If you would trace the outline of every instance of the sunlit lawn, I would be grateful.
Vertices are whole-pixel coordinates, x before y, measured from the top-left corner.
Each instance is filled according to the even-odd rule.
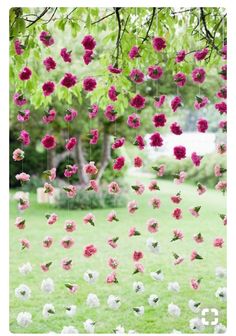
[[[218,236],[225,238],[225,229],[218,214],[225,213],[225,199],[220,193],[210,190],[202,196],[198,196],[195,188],[189,185],[178,186],[168,181],[160,181],[160,191],[152,192],[147,191],[141,196],[137,196],[131,191],[128,199],[137,199],[140,208],[134,215],[130,215],[125,207],[116,210],[120,222],[109,223],[106,219],[110,209],[95,210],[91,211],[96,217],[96,227],[83,224],[82,218],[88,211],[75,210],[70,211],[52,208],[48,205],[37,205],[35,194],[30,194],[31,206],[23,215],[26,220],[26,228],[23,232],[15,228],[14,222],[18,214],[15,201],[11,201],[10,241],[11,263],[10,292],[11,309],[10,314],[10,331],[16,333],[46,333],[50,331],[61,332],[63,326],[73,325],[82,333],[84,331],[82,322],[89,318],[97,322],[95,330],[98,333],[112,333],[116,326],[123,325],[126,331],[132,329],[140,333],[171,333],[173,328],[190,334],[189,320],[197,315],[188,309],[188,299],[202,302],[202,307],[214,307],[220,310],[220,322],[226,325],[226,304],[221,302],[215,295],[216,288],[225,286],[225,280],[219,280],[215,278],[215,267],[220,266],[226,267],[226,247],[219,249],[213,247],[213,239]],[[78,226],[76,231],[71,234],[75,239],[76,243],[70,250],[65,250],[59,246],[61,238],[67,235],[63,227],[65,219],[73,219],[77,221]],[[108,257],[116,257],[120,263],[117,272],[119,283],[111,285],[106,284],[105,278],[111,271],[107,264]],[[179,221],[172,218],[171,213],[175,206],[170,200],[170,196],[174,194],[181,189],[183,200],[180,206],[183,211],[183,219]],[[142,250],[144,254],[143,264],[145,268],[145,273],[133,275],[133,267],[132,254],[134,250]],[[22,283],[26,284],[32,289],[32,296],[28,301],[22,302],[15,297],[13,290]],[[22,311],[28,311],[32,313],[33,322],[28,328],[24,329],[17,326],[16,319],[17,314]],[[158,255],[152,254],[146,250],[146,238],[153,236],[160,242],[162,252]],[[41,292],[40,287],[42,279],[50,277],[55,281],[55,292],[48,295]],[[83,274],[87,269],[97,270],[100,274],[99,280],[93,285],[87,284],[83,279]],[[120,296],[122,303],[119,310],[113,311],[108,308],[106,301],[110,294]],[[85,301],[89,293],[95,293],[100,298],[101,308],[93,309],[87,307]],[[45,303],[53,303],[57,313],[46,321],[42,316],[42,308]],[[146,228],[146,221],[152,217],[156,218],[160,225],[159,232],[154,234],[149,233]],[[167,307],[170,302],[176,303],[182,309],[180,318],[170,317],[167,312]],[[97,246],[98,252],[95,256],[88,258],[83,257],[82,252],[84,246],[91,243]],[[28,261],[33,265],[33,272],[24,277],[18,271],[18,266]],[[63,257],[72,257],[74,265],[71,271],[65,271],[61,269],[60,262]],[[56,212],[59,216],[59,221],[55,224],[50,226],[46,223],[45,214],[49,212]],[[185,236],[183,241],[170,242],[173,228],[181,229]],[[65,315],[65,305],[76,304],[78,309],[76,317],[70,318]],[[190,288],[189,282],[192,277],[203,278],[200,290],[196,291]],[[135,294],[132,288],[133,281],[142,281],[145,286],[145,293]],[[147,300],[150,294],[156,294],[161,298],[158,307],[154,308],[148,305]],[[150,272],[159,270],[163,271],[165,278],[163,282],[157,282],[151,279]],[[43,249],[41,243],[43,238],[48,235],[52,236],[55,242],[50,249]],[[168,282],[178,281],[181,287],[179,294],[167,291]],[[77,294],[70,294],[63,284],[68,282],[80,284]],[[161,208],[155,210],[150,207],[149,200],[154,195],[161,199]],[[192,206],[202,205],[199,218],[193,218],[187,210]],[[28,238],[31,243],[31,250],[20,250],[19,238]],[[178,266],[174,266],[172,252],[185,256],[185,262]],[[107,243],[107,238],[120,236],[117,249],[112,249]],[[135,317],[132,308],[141,305],[145,306],[145,314],[141,317]],[[193,249],[197,250],[204,259],[192,262],[188,259]],[[129,238],[128,231],[131,226],[135,226],[143,235]],[[191,237],[198,232],[202,233],[204,240],[204,244],[196,244]],[[42,273],[39,264],[53,261],[50,271],[46,273]],[[213,327],[207,327],[204,332],[209,333],[213,331]],[[143,183],[148,184],[149,178],[142,178]]]

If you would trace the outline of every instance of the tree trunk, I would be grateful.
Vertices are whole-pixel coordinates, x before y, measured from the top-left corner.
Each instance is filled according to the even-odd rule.
[[[104,131],[103,142],[103,149],[102,153],[101,164],[96,180],[99,185],[100,180],[111,158],[111,152],[110,139],[110,135],[105,132]]]

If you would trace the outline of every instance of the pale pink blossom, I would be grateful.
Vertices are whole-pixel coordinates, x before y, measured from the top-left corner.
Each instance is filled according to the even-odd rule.
[[[15,221],[15,224],[17,228],[21,230],[24,229],[25,229],[25,219],[21,218],[22,217],[17,217]]]
[[[15,179],[22,182],[26,182],[30,180],[30,175],[23,172],[19,174],[18,173],[15,177],[17,178]]]
[[[108,261],[108,265],[113,269],[116,269],[118,267],[119,263],[117,259],[113,258],[110,257]]]
[[[89,224],[93,226],[95,226],[95,216],[91,213],[89,213],[85,216],[84,216],[83,220],[84,224]]]
[[[135,227],[131,227],[129,230],[129,237],[136,236],[137,236],[141,235],[139,231],[137,231]]]
[[[223,155],[221,154],[225,154],[227,151],[227,145],[222,143],[220,145],[219,143],[216,147],[217,153]]]
[[[149,183],[148,188],[151,192],[152,191],[160,190],[160,189],[158,185],[156,180],[153,180]]]
[[[117,273],[113,272],[106,277],[106,282],[109,284],[114,283],[118,283],[117,276],[116,278],[116,274]]]
[[[150,201],[151,206],[152,204],[153,209],[159,209],[161,205],[161,200],[158,198],[154,198],[156,197],[152,198]]]
[[[91,244],[86,246],[85,247],[83,251],[83,255],[86,257],[90,257],[94,255],[95,253],[96,255],[97,249],[93,244]]]
[[[27,248],[28,250],[30,248],[30,244],[29,240],[25,239],[21,239],[20,242],[22,250]]]
[[[134,274],[139,273],[143,273],[144,271],[144,266],[143,265],[139,263],[135,263],[135,269],[133,273]]]
[[[75,221],[73,220],[66,220],[64,223],[64,227],[65,231],[70,232],[72,232],[76,230],[77,226]]]
[[[185,180],[187,176],[187,173],[183,171],[180,171],[180,172],[174,175],[174,182],[177,184],[182,184]]]
[[[203,259],[198,253],[197,251],[193,250],[191,254],[190,259],[192,261],[196,260],[200,260]]]
[[[189,209],[190,213],[195,217],[199,217],[199,212],[201,208],[201,206],[197,206],[193,208],[191,208]]]
[[[148,220],[147,223],[147,227],[148,231],[152,233],[156,233],[158,231],[159,227],[159,225],[156,219],[152,218]]]
[[[77,291],[79,287],[77,284],[74,284],[66,283],[65,286],[69,291],[69,292],[73,294],[73,293],[77,292]]]
[[[40,265],[41,270],[44,272],[48,272],[50,267],[52,264],[52,262],[48,262],[50,263],[44,263]]]
[[[198,290],[200,285],[201,279],[202,278],[198,279],[194,279],[194,278],[190,280],[190,284],[192,288],[192,289],[197,290]]]
[[[114,238],[108,239],[108,241],[107,241],[109,245],[113,248],[116,248],[118,246],[117,242],[119,238],[120,237],[116,237]]]
[[[13,160],[16,161],[20,161],[24,159],[24,151],[18,148],[14,150],[13,153]]]
[[[61,267],[65,270],[70,270],[72,267],[72,260],[68,258],[65,258],[61,260]]]
[[[177,209],[174,209],[172,213],[172,217],[178,220],[179,220],[183,218],[182,214],[182,210],[179,208],[175,208]]]
[[[77,187],[73,185],[68,185],[70,186],[63,187],[63,188],[66,192],[68,198],[72,198],[76,197],[77,193]]]
[[[61,243],[60,243],[63,248],[67,249],[71,248],[74,244],[74,239],[70,237],[64,237],[61,241]]]
[[[95,163],[96,162],[92,161],[91,162],[85,165],[84,165],[83,169],[85,173],[89,175],[93,175],[97,174],[98,170],[96,166],[95,167]]]
[[[196,243],[202,243],[204,241],[203,237],[201,233],[199,233],[195,235],[194,234],[193,238]]]
[[[42,244],[44,248],[50,248],[53,242],[53,238],[50,236],[46,236],[43,240]]]
[[[100,191],[99,190],[99,187],[97,181],[95,180],[90,180],[89,182],[89,186],[85,189],[88,191],[92,190],[96,192]]]
[[[58,219],[58,215],[54,213],[53,213],[49,215],[46,215],[47,221],[48,224],[51,225],[55,223]]]
[[[138,210],[138,206],[136,201],[134,200],[127,203],[129,204],[127,205],[129,213],[133,214],[134,212],[135,214],[136,210]]]
[[[107,221],[111,222],[114,221],[119,221],[119,218],[118,220],[117,215],[115,211],[114,210],[110,212],[107,217]]]
[[[218,191],[222,191],[223,195],[226,191],[227,189],[227,181],[220,181],[216,184],[215,189]]]
[[[116,194],[120,192],[120,188],[117,182],[113,181],[108,185],[108,192],[111,194]]]
[[[181,230],[175,229],[173,231],[173,239],[172,237],[171,242],[178,240],[182,240],[184,237],[183,232]]]
[[[207,188],[203,185],[200,183],[198,183],[197,186],[197,191],[198,195],[200,195],[204,194],[207,190]]]
[[[178,204],[182,201],[182,199],[180,195],[181,194],[179,191],[176,195],[172,196],[171,195],[171,199],[173,203]]]
[[[46,182],[44,185],[44,193],[46,193],[50,196],[52,196],[54,192],[54,188],[51,184]]]
[[[145,189],[145,186],[142,184],[137,182],[136,185],[132,185],[131,187],[135,192],[137,195],[142,195]]]

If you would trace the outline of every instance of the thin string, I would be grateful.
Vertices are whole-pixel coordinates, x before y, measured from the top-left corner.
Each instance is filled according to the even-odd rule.
[[[201,31],[201,12],[200,12],[201,10],[199,6],[199,25],[198,38],[199,42],[198,40],[198,48],[200,51],[201,47],[200,49],[201,45],[200,47],[201,41],[200,43]],[[201,90],[201,86],[199,82],[198,87],[198,94],[200,98]]]
[[[159,24],[158,19],[158,7],[156,7],[157,14],[156,15],[156,22],[157,36],[159,36],[158,31]],[[156,83],[156,95],[158,98],[159,92],[159,80],[157,80]]]

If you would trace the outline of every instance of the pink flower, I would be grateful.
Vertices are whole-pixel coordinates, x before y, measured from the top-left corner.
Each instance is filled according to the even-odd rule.
[[[65,73],[64,77],[61,79],[60,83],[61,85],[66,87],[69,88],[73,87],[77,82],[77,77],[71,73]]]
[[[66,249],[67,249],[71,248],[74,244],[74,239],[70,237],[64,237],[61,241],[61,246]]]
[[[111,64],[107,67],[108,71],[109,71],[114,74],[120,74],[123,70],[120,68],[118,68],[114,66]]]
[[[181,135],[183,132],[181,126],[176,122],[175,122],[171,124],[170,127],[171,132],[176,135]]]
[[[173,153],[177,160],[180,160],[186,158],[186,149],[185,147],[180,145],[181,146],[175,146],[173,149]]]
[[[197,206],[193,208],[191,208],[189,209],[190,213],[195,217],[199,217],[199,212],[201,208],[201,206]]]
[[[76,230],[77,226],[75,221],[73,220],[66,220],[64,223],[64,228],[66,232],[72,232]]]
[[[15,105],[20,106],[22,106],[26,104],[27,103],[27,99],[25,98],[23,94],[19,93],[15,93],[13,97],[13,98]]]
[[[182,263],[184,260],[184,258],[179,256],[178,254],[174,253],[173,252],[174,260],[174,265],[178,265]]]
[[[186,176],[187,178],[187,173],[183,171],[182,171],[179,173],[174,175],[175,179],[174,177],[174,182],[177,184],[182,184],[185,180]]]
[[[200,118],[197,122],[197,128],[198,132],[205,133],[208,128],[208,121],[206,119],[202,118]]]
[[[227,187],[227,181],[220,181],[216,184],[215,189],[218,191],[222,191],[224,195],[225,191],[226,193]]]
[[[207,189],[205,186],[200,183],[197,184],[197,189],[198,195],[201,195],[205,193]]]
[[[16,161],[20,161],[24,159],[24,151],[18,148],[17,149],[13,151],[13,160]]]
[[[48,57],[44,59],[43,63],[47,71],[50,72],[50,71],[55,69],[57,64],[56,64],[55,60],[51,57]]]
[[[166,96],[164,95],[160,95],[162,96],[155,96],[154,99],[154,106],[157,108],[159,108],[164,104]]]
[[[138,210],[138,206],[136,201],[134,200],[127,203],[129,204],[127,205],[129,213],[133,214],[134,212],[135,214],[136,210]]]
[[[48,224],[51,225],[55,223],[58,219],[58,215],[54,213],[53,213],[49,215],[46,215],[47,221]]]
[[[205,80],[206,73],[204,69],[202,68],[195,68],[192,72],[192,80],[195,82],[200,84],[204,82]]]
[[[223,88],[222,86],[218,92],[217,92],[216,96],[220,98],[225,99],[227,98],[227,88],[225,85]]]
[[[144,149],[145,145],[144,139],[141,135],[137,135],[135,139],[134,145],[137,146],[138,146],[139,149],[142,150]]]
[[[141,259],[143,258],[143,254],[142,251],[134,251],[133,254],[133,260],[137,262]]]
[[[97,82],[96,82],[95,78],[91,77],[86,77],[83,81],[83,89],[88,92],[89,92],[93,91],[96,87],[97,86]]]
[[[120,188],[117,182],[114,181],[112,182],[108,185],[108,192],[111,194],[116,194],[120,192]]]
[[[89,118],[91,119],[95,118],[98,112],[98,105],[94,104],[88,109],[89,113]]]
[[[42,244],[44,248],[50,248],[51,247],[53,242],[53,238],[50,236],[46,236],[43,240]]]
[[[163,70],[160,66],[154,65],[153,66],[149,66],[148,69],[148,75],[151,79],[156,80],[160,79],[161,78],[163,74]]]
[[[202,158],[204,157],[196,154],[198,153],[194,152],[191,154],[191,158],[193,163],[196,167],[199,167],[201,163]]]
[[[18,229],[23,230],[21,229],[25,229],[25,219],[21,218],[22,217],[17,217],[15,221],[15,225]]]
[[[49,111],[45,113],[45,114],[42,118],[42,120],[44,124],[48,124],[54,121],[56,117],[57,112],[56,111],[55,109],[50,109]]]
[[[28,67],[24,67],[20,73],[19,74],[19,79],[23,81],[29,80],[31,78],[32,72]]]
[[[218,164],[216,166],[215,164],[214,170],[215,176],[218,177],[222,176],[222,175],[228,170],[222,167]]]
[[[163,139],[160,134],[161,133],[156,132],[154,133],[150,136],[150,146],[155,147],[161,147],[163,144]]]
[[[156,219],[152,218],[148,220],[147,223],[147,227],[148,231],[152,233],[156,233],[158,231],[159,225]]]
[[[179,191],[176,195],[172,196],[171,197],[171,201],[176,204],[179,204],[182,200],[181,196],[180,198],[180,193]]]
[[[155,51],[159,52],[166,48],[166,42],[164,38],[162,37],[154,37],[152,41],[152,45]]]
[[[161,114],[155,114],[152,119],[152,121],[155,127],[164,127],[167,121],[166,117],[164,113],[159,113]]]
[[[227,145],[223,143],[219,144],[217,144],[217,148],[215,149],[217,149],[217,153],[220,154],[225,154],[227,151]]]
[[[115,221],[119,221],[119,219],[118,219],[115,211],[114,210],[110,212],[107,217],[107,221],[111,222]]]
[[[185,50],[181,50],[177,52],[175,60],[176,63],[179,63],[185,60],[185,57],[187,53]]]
[[[77,192],[77,187],[72,185],[70,185],[67,187],[62,188],[67,192],[67,197],[70,198],[74,198],[76,196]]]
[[[182,214],[182,210],[180,208],[176,208],[172,213],[172,217],[178,220],[182,219],[183,218]]]
[[[19,174],[18,174],[14,177],[16,177],[16,180],[18,180],[22,182],[26,182],[30,180],[30,175],[23,172]]]
[[[66,143],[65,148],[69,151],[73,150],[74,148],[77,144],[78,143],[76,138],[74,137],[70,138],[69,138]]]
[[[71,52],[73,51],[69,51],[68,53],[67,48],[62,48],[60,52],[60,56],[63,58],[64,62],[66,62],[71,63],[72,59],[71,58]]]
[[[217,103],[216,102],[215,107],[219,112],[222,116],[222,114],[227,114],[227,104],[224,102],[219,102],[221,103]]]
[[[158,167],[159,166],[153,166],[152,169],[157,172],[157,176],[161,177],[163,176],[165,172],[165,168],[166,168],[164,164],[162,164]]]
[[[154,197],[154,199],[153,197],[150,201],[151,206],[152,204],[153,209],[159,209],[161,204],[161,203],[160,199]]]
[[[72,267],[72,260],[67,258],[65,258],[61,260],[61,265],[64,270],[70,270]]]
[[[144,80],[144,73],[141,71],[137,69],[132,69],[129,75],[130,79],[137,84],[139,84],[143,82]]]
[[[157,181],[156,180],[152,180],[149,184],[148,188],[151,192],[152,191],[160,190],[159,186],[157,185]]]
[[[138,110],[143,109],[145,106],[146,99],[142,96],[140,94],[136,94],[131,100],[130,103],[131,106]]]
[[[204,60],[207,55],[209,50],[206,48],[204,48],[204,49],[196,51],[194,54],[194,58],[199,61]]]
[[[182,100],[180,96],[175,96],[171,101],[171,107],[173,112],[176,112],[177,109],[182,106]]]
[[[135,269],[133,273],[134,274],[139,273],[143,273],[144,271],[144,266],[143,265],[139,263],[135,263]]]
[[[20,135],[18,139],[24,144],[22,145],[28,146],[30,143],[30,136],[28,132],[24,130],[23,129],[20,133]]]
[[[118,259],[113,258],[109,258],[108,263],[108,264],[112,269],[116,269],[118,267],[119,263],[117,260]]]
[[[123,146],[125,142],[125,138],[123,137],[121,138],[116,138],[114,142],[111,147],[112,147],[113,150],[119,148]]]
[[[118,242],[119,237],[115,237],[115,238],[108,239],[108,241],[107,241],[109,245],[113,248],[115,248],[119,245],[117,245],[117,240]]]
[[[93,161],[89,162],[90,163],[84,165],[83,169],[86,174],[91,175],[96,175],[98,171],[97,166],[96,168],[95,163],[96,162]]]
[[[121,157],[117,157],[114,161],[113,168],[113,170],[117,170],[120,171],[123,167],[125,163],[125,157],[123,156],[119,156]]]
[[[22,111],[18,111],[17,120],[20,122],[25,122],[29,120],[30,116],[30,110],[26,110]]]
[[[69,292],[73,294],[73,293],[77,292],[77,291],[79,287],[77,284],[73,284],[67,283],[66,282],[65,287],[68,288]]]
[[[220,218],[223,220],[223,224],[226,225],[227,225],[227,216],[224,214],[219,214]]]
[[[106,281],[108,284],[114,283],[118,283],[118,281],[116,277],[116,273],[114,272],[113,272],[107,276]]]
[[[69,108],[71,109],[67,109],[67,111],[65,112],[67,112],[64,117],[64,119],[66,122],[70,122],[72,121],[77,117],[78,113],[75,109]]]
[[[83,46],[85,50],[93,50],[95,48],[96,44],[96,42],[93,36],[91,35],[86,35],[81,42],[81,43]]]
[[[104,111],[104,115],[108,121],[109,120],[110,122],[114,122],[117,118],[117,112],[114,107],[113,105],[108,105],[106,108],[105,113]]]
[[[40,41],[47,47],[48,47],[54,44],[54,40],[52,36],[51,36],[49,32],[43,31],[42,31],[39,36]]]
[[[56,140],[54,136],[52,135],[47,134],[42,138],[41,142],[45,149],[50,150],[55,148],[56,146]]]
[[[227,59],[227,44],[224,44],[221,51],[222,59],[225,60]]]
[[[137,185],[132,185],[131,187],[135,192],[137,195],[142,195],[145,189],[145,186],[143,184],[137,183],[135,184]]]
[[[49,82],[45,82],[42,86],[43,94],[45,97],[48,96],[49,96],[54,92],[55,88],[55,83],[51,81],[47,81]]]
[[[90,257],[95,254],[96,254],[97,250],[97,248],[93,245],[92,244],[90,245],[85,246],[83,253],[84,256],[86,257]]]
[[[20,242],[22,250],[26,248],[29,249],[30,248],[30,244],[29,240],[25,239],[21,239]]]
[[[134,128],[135,129],[140,127],[141,125],[140,118],[136,113],[132,113],[134,114],[129,115],[127,121],[127,123],[130,128]]]
[[[219,73],[222,79],[227,80],[227,64],[226,64],[221,67],[221,71]]]
[[[139,52],[139,47],[135,45],[135,46],[132,47],[128,54],[129,58],[132,60],[135,58],[140,57]]]
[[[222,129],[223,132],[227,132],[227,121],[225,120],[221,120],[218,125],[219,128]]]
[[[201,279],[196,279],[198,280],[194,279],[191,279],[190,283],[191,287],[195,290],[198,290],[200,285]]]
[[[89,191],[89,190],[93,190],[94,192],[98,192],[99,190],[98,184],[97,184],[96,180],[90,180],[89,183],[89,185],[86,190]]]
[[[50,263],[45,263],[40,265],[41,270],[44,272],[48,272],[50,267],[52,264],[52,262],[48,262]]]
[[[201,233],[199,233],[195,235],[194,234],[193,238],[196,243],[202,243],[204,241],[203,237]]]
[[[89,224],[93,226],[95,226],[95,216],[91,213],[89,213],[85,216],[84,216],[83,220],[84,224]]]
[[[87,65],[92,61],[93,57],[92,58],[93,54],[93,50],[87,50],[89,49],[85,50],[83,57],[83,60],[86,65]]]
[[[109,88],[108,93],[108,95],[109,99],[113,101],[117,101],[117,96],[118,94],[114,85],[113,85]]]
[[[18,207],[19,211],[22,211],[28,208],[29,208],[29,201],[26,199],[20,198],[19,201]]]
[[[203,259],[194,249],[191,254],[190,259],[192,261],[196,260],[200,260]]]
[[[174,81],[178,87],[183,87],[185,84],[187,79],[185,74],[181,72],[178,72],[174,77]]]
[[[139,168],[141,168],[143,165],[143,160],[138,156],[137,155],[134,159],[134,167]]]
[[[52,196],[54,192],[54,188],[51,184],[46,182],[44,185],[44,193],[46,193],[50,196]]]
[[[208,99],[209,98],[205,97],[196,96],[196,101],[194,102],[194,106],[196,110],[198,110],[204,107],[208,104]]]
[[[66,177],[70,177],[75,174],[76,174],[78,170],[78,166],[76,165],[66,165],[66,168],[64,172],[64,176]]]
[[[20,40],[16,39],[14,42],[14,48],[17,55],[20,55],[24,53],[24,47],[21,43]]]
[[[175,229],[173,231],[173,239],[172,237],[171,242],[178,240],[182,240],[184,237],[183,233],[182,232],[182,231]]]

